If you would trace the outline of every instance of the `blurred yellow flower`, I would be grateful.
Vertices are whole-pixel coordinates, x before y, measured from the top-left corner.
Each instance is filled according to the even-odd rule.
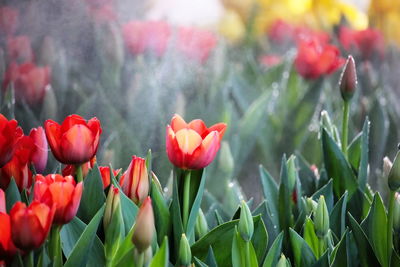
[[[386,40],[386,41],[395,43],[399,45],[400,43],[400,33],[398,30],[400,27],[400,0],[371,0],[368,12],[369,18],[369,26],[379,29],[383,34]]]
[[[235,42],[240,40],[245,36],[246,30],[243,19],[241,17],[237,12],[231,9],[227,9],[219,25],[219,32],[230,41]]]

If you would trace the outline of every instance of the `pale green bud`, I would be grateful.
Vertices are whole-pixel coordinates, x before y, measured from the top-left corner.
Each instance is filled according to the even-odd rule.
[[[241,205],[240,218],[238,228],[240,234],[245,241],[250,241],[252,237],[254,230],[254,224],[252,215],[249,208],[244,200],[242,200]]]

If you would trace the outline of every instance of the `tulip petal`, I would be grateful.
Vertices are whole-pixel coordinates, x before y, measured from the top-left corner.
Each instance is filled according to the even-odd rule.
[[[175,136],[178,143],[179,147],[184,154],[192,154],[195,149],[202,143],[202,139],[200,135],[195,131],[191,129],[184,128],[175,133]]]
[[[81,116],[74,114],[67,116],[63,122],[61,126],[61,132],[65,132],[69,130],[72,127],[77,124],[81,124],[86,125],[86,122]]]
[[[226,123],[218,123],[214,125],[209,128],[208,127],[209,132],[216,131],[219,133],[219,137],[221,141],[225,133],[225,131],[227,126]],[[205,138],[204,136],[203,138]]]
[[[184,119],[179,115],[177,114],[175,114],[172,119],[171,122],[171,127],[172,129],[175,133],[180,130],[184,128],[187,128],[188,126]]]
[[[194,152],[190,157],[190,160],[187,167],[190,169],[198,169],[203,168],[207,166],[213,161],[220,146],[220,141],[219,134],[217,131],[213,131],[205,138],[201,144]]]
[[[69,162],[67,163],[75,164],[89,161],[93,153],[92,147],[93,139],[94,137],[92,133],[86,125],[76,124],[70,128],[67,132],[65,132],[61,139],[61,149],[63,158]]]
[[[47,120],[45,123],[45,130],[48,143],[56,159],[60,161],[62,159],[60,151],[60,144],[59,142],[61,138],[61,126],[57,123],[51,120]]]
[[[166,132],[166,149],[168,157],[172,163],[176,166],[183,168],[184,161],[184,156],[182,152],[179,147],[178,143],[175,137],[175,134],[172,129],[168,124]]]
[[[189,128],[194,130],[201,136],[203,136],[203,134],[208,133],[207,127],[203,121],[199,119],[194,119],[196,120],[192,120],[188,125]]]

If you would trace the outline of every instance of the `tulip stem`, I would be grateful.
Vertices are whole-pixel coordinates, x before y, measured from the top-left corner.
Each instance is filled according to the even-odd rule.
[[[390,263],[392,254],[393,238],[393,215],[395,200],[395,191],[392,191],[391,189],[389,196],[388,216],[387,235],[387,244],[388,256],[388,260]]]
[[[77,164],[79,165],[76,165],[76,173],[77,181],[78,183],[83,181],[82,165],[81,164]]]
[[[342,145],[342,151],[346,159],[347,159],[348,155],[347,154],[348,136],[348,130],[349,116],[349,112],[350,102],[348,101],[344,101],[343,113],[342,128],[342,142],[341,147]]]
[[[191,171],[186,171],[184,179],[183,206],[183,226],[185,231],[188,230],[186,229],[189,215],[189,205],[190,187]]]
[[[53,267],[60,267],[63,265],[62,260],[60,237],[60,233],[62,225],[54,225],[51,229],[50,235],[49,250],[49,255],[53,262]]]
[[[34,258],[33,251],[31,251],[29,252],[24,257],[23,266],[30,267],[34,267]]]

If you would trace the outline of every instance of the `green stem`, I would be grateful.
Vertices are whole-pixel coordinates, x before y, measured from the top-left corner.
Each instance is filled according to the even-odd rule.
[[[348,101],[344,101],[343,113],[342,128],[342,142],[341,147],[342,145],[342,151],[346,158],[347,160],[347,154],[348,136],[348,128],[349,116],[349,112],[350,102]]]
[[[144,253],[140,252],[139,251],[136,255],[135,253],[136,258],[135,256],[135,267],[143,267],[144,265]]]
[[[56,267],[61,267],[62,265],[62,254],[61,250],[60,233],[62,226],[63,225],[54,225],[51,230],[49,244],[49,255],[53,262],[53,266]]]
[[[23,263],[24,265],[22,266],[29,267],[34,267],[34,264],[33,251],[31,251],[23,257]]]
[[[390,191],[389,200],[388,212],[387,239],[388,260],[388,262],[391,262],[392,249],[393,243],[393,215],[395,200],[395,191]]]
[[[189,214],[189,203],[190,191],[190,187],[191,171],[186,171],[184,179],[183,206],[183,225],[185,232],[187,226]]]
[[[246,266],[251,266],[250,255],[250,241],[245,241],[245,245],[246,243],[245,247],[246,251],[245,252],[245,258]],[[239,238],[241,238],[240,236]]]
[[[80,164],[78,165],[76,165],[76,175],[77,181],[78,183],[83,181],[82,165]]]

